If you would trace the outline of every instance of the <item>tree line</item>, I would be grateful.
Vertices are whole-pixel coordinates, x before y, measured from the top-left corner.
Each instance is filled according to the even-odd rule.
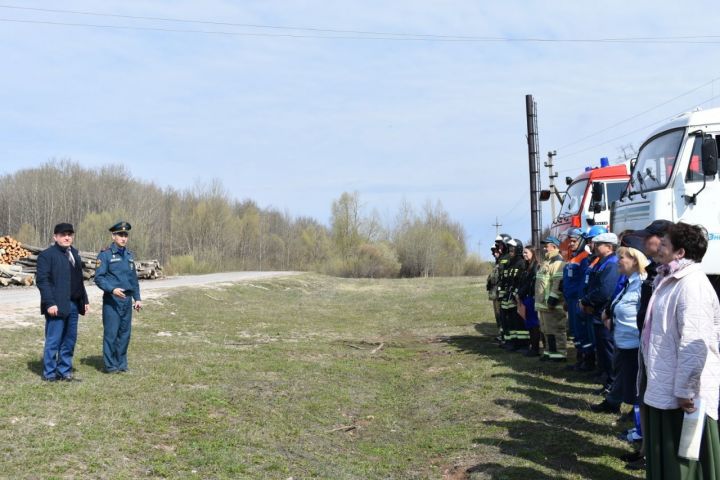
[[[49,161],[42,166],[0,176],[0,235],[9,234],[24,243],[43,247],[51,242],[53,225],[61,221],[70,221],[76,227],[76,246],[82,250],[97,252],[109,243],[108,227],[120,219],[128,220],[133,226],[131,247],[139,258],[160,260],[170,271],[177,273],[201,273],[225,270],[311,270],[335,275],[361,277],[444,276],[483,273],[487,267],[477,256],[468,255],[464,230],[460,224],[451,220],[440,203],[427,203],[418,211],[407,202],[401,205],[394,220],[383,223],[376,212],[365,213],[358,192],[344,193],[333,202],[329,227],[310,217],[293,217],[274,208],[261,208],[252,200],[235,201],[219,181],[184,190],[161,188],[152,183],[134,178],[125,167],[112,165],[89,170],[70,160]]]

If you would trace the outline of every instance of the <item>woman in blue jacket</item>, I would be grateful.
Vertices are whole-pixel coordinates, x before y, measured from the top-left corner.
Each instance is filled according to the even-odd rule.
[[[612,365],[614,379],[609,392],[603,402],[592,407],[592,411],[599,412],[618,413],[623,402],[632,405],[636,404],[636,381],[638,370],[639,331],[637,327],[637,316],[640,305],[640,300],[642,283],[646,275],[645,269],[648,264],[648,260],[643,253],[634,248],[626,247],[620,247],[617,252],[618,260],[618,270],[620,274],[627,277],[621,290],[614,298],[602,317],[605,327],[612,332],[615,345]]]

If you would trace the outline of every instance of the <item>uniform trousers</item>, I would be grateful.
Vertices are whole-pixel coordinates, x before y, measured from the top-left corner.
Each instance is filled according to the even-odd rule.
[[[131,334],[132,300],[129,296],[123,299],[115,296],[106,294],[103,299],[103,359],[106,372],[126,371],[128,367],[127,354]]]
[[[567,330],[567,320],[564,312],[562,308],[557,307],[552,310],[542,310],[538,311],[542,330],[545,335],[546,343],[544,355],[553,358],[566,358],[567,352],[567,340],[566,336]]]

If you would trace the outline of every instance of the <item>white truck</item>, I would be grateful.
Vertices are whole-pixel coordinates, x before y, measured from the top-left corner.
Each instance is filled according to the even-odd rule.
[[[628,229],[634,230],[643,228],[655,220],[662,219],[702,225],[707,230],[709,238],[708,250],[702,263],[703,269],[709,276],[717,291],[720,284],[720,179],[717,174],[718,168],[718,143],[720,139],[720,108],[687,112],[659,128],[644,141],[632,168],[630,181],[625,192],[613,205],[611,222],[612,230],[618,233]]]

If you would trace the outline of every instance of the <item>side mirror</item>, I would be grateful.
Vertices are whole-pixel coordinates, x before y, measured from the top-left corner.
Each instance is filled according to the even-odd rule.
[[[565,181],[567,186],[570,186],[572,183],[573,182],[573,178],[568,176],[566,176]]]
[[[549,190],[542,190],[540,191],[539,200],[542,201],[546,201],[550,199],[551,195],[551,191]]]
[[[704,135],[702,146],[702,164],[703,174],[709,176],[713,176],[717,174],[718,170],[718,148],[716,140],[714,139],[712,135]]]

